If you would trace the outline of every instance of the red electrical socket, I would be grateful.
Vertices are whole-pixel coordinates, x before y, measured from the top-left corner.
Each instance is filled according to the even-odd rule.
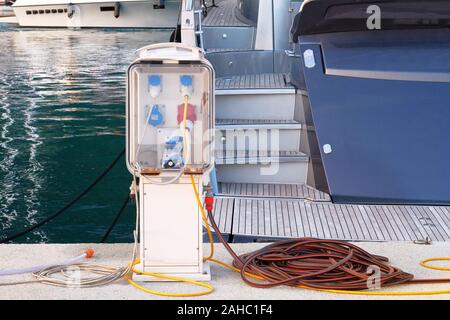
[[[190,104],[188,104],[187,109],[187,114],[186,118],[187,120],[192,122],[193,123],[197,120],[196,117],[196,109],[194,105]],[[178,114],[177,119],[179,124],[183,121],[184,117],[184,110],[185,106],[184,104],[180,104],[179,106],[178,104]]]

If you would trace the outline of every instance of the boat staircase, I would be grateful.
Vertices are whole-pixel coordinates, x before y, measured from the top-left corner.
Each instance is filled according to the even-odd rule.
[[[216,0],[217,8],[210,8],[202,23],[204,48],[216,71],[216,173],[218,185],[214,215],[219,226],[230,242],[257,241],[302,237],[314,237],[358,241],[450,241],[450,207],[383,205],[335,205],[328,194],[310,186],[318,186],[313,174],[314,159],[320,155],[318,147],[311,143],[310,127],[307,123],[307,92],[293,85],[288,70],[277,67],[274,50],[255,50],[256,26],[242,18],[236,9],[236,0]]]

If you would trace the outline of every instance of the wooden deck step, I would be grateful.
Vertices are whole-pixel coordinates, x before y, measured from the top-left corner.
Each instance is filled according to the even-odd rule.
[[[284,151],[263,153],[256,151],[232,151],[216,150],[216,165],[217,179],[219,182],[230,183],[234,182],[239,183],[263,183],[278,184],[282,183],[291,184],[299,184],[306,183],[309,157],[301,152]]]
[[[222,92],[222,90],[234,90],[257,89],[282,89],[289,90],[295,93],[295,89],[289,82],[288,75],[281,73],[262,73],[260,74],[237,75],[228,77],[222,77],[216,78],[216,90],[218,90],[220,94],[225,94],[228,92]]]
[[[304,184],[276,184],[236,183],[220,183],[219,188],[220,191],[219,196],[241,197],[254,198],[284,198],[299,199],[315,201],[331,202],[331,198],[327,193],[323,192]]]
[[[323,201],[317,202],[285,198],[281,196],[277,199],[271,191],[257,189],[241,184],[222,184],[222,194],[217,200],[214,214],[223,233],[236,237],[276,239],[304,237],[358,241],[408,241],[429,239],[433,241],[450,241],[450,207],[438,206],[368,205],[339,205]],[[303,193],[297,189],[294,194],[301,197]]]
[[[221,130],[232,130],[237,128],[242,129],[282,129],[286,130],[289,129],[293,130],[297,129],[298,130],[302,129],[302,125],[300,122],[293,120],[280,120],[266,119],[262,120],[246,119],[216,119],[216,129]]]

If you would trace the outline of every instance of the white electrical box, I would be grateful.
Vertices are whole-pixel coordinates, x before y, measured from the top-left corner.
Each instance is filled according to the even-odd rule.
[[[140,174],[162,174],[177,170],[184,167],[186,172],[197,173],[205,172],[213,165],[212,142],[214,134],[214,96],[213,69],[199,48],[189,48],[179,44],[170,43],[149,46],[138,51],[139,57],[130,67],[128,71],[128,124],[127,163],[130,171]],[[182,129],[185,113],[188,136],[189,154],[184,153],[184,138]]]
[[[127,87],[127,167],[139,182],[138,196],[139,200],[140,244],[140,264],[136,267],[146,273],[171,275],[179,277],[201,280],[210,280],[210,275],[203,260],[203,227],[201,214],[192,183],[192,179],[200,195],[203,195],[203,178],[214,165],[213,151],[214,125],[214,70],[199,48],[190,48],[178,43],[168,43],[148,46],[138,50],[138,59],[132,63],[128,70]],[[138,281],[159,281],[159,277],[133,276]]]

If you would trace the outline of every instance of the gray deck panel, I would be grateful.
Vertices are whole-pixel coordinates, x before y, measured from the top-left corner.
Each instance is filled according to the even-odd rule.
[[[414,239],[416,240],[420,238],[420,234],[416,233],[416,229],[415,225],[408,217],[404,215],[402,210],[396,205],[391,207],[394,213],[398,218],[401,222],[406,233],[404,238],[407,239]]]
[[[329,206],[323,206],[323,204],[322,204],[324,215],[327,222],[327,225],[331,235],[331,238],[336,238],[338,237],[337,232],[337,227],[332,216],[329,211]]]
[[[291,230],[291,236],[295,237],[299,237],[298,228],[297,230],[297,225],[294,208],[293,203],[294,202],[290,201],[288,202],[287,203],[287,211],[288,209],[289,222]]]
[[[307,199],[313,201],[319,201],[330,202],[331,200],[328,194],[310,187],[306,185],[302,184],[283,185],[265,184],[254,184],[232,183],[221,183],[221,191],[220,195],[255,197],[271,197],[276,198],[283,197],[283,198],[287,197],[295,199]],[[282,194],[282,189],[286,190],[287,186],[289,189],[289,196]],[[257,193],[254,188],[253,185],[257,185]]]
[[[270,210],[270,206],[269,201],[265,200],[263,202],[264,214],[263,219],[264,217],[264,225],[265,233],[270,235],[271,233],[272,235],[272,226],[271,221],[272,219]]]
[[[236,233],[236,229],[238,234],[245,234],[245,215],[239,213],[243,212],[242,211],[242,207],[245,206],[245,202],[240,199],[236,199],[235,206],[236,209],[234,215],[234,222],[233,226],[234,228],[233,233]]]
[[[327,221],[328,227],[331,233],[331,238],[337,238],[339,237],[337,229],[338,225],[337,220],[336,222],[333,216],[329,210],[329,206],[323,206],[323,210]]]
[[[387,210],[382,206],[376,206],[376,208],[380,216],[382,221],[385,223],[386,229],[389,235],[390,239],[390,240],[395,241],[401,240],[398,235],[396,231],[398,231],[392,226],[392,222],[391,219],[389,215],[389,210]]]
[[[349,228],[351,232],[352,236],[352,240],[353,239],[363,238],[363,234],[360,227],[359,220],[354,215],[353,211],[350,206],[346,205],[342,206],[343,211],[348,217],[350,222],[349,224]]]
[[[392,219],[393,217],[393,222],[397,227],[399,231],[399,234],[402,238],[404,240],[410,239],[411,237],[410,233],[409,233],[407,228],[405,227],[408,225],[404,220],[403,215],[399,215],[394,205],[391,205],[386,207],[390,208],[389,209],[391,213]],[[412,235],[413,238],[415,236],[413,235]]]
[[[430,207],[429,209],[431,214],[433,215],[437,222],[437,224],[442,230],[445,237],[450,237],[450,227],[447,226],[439,213],[437,209],[439,208],[436,208]]]
[[[430,222],[430,227],[436,235],[442,239],[443,241],[445,238],[445,232],[438,222],[435,217],[432,213],[428,208],[420,207],[419,208],[419,209],[422,213],[423,216],[428,218],[427,219],[432,222]]]
[[[329,229],[326,217],[325,217],[323,208],[320,204],[316,206],[312,206],[313,211],[313,215],[314,214],[318,216],[318,218],[316,222],[316,227],[318,230],[320,235],[321,232],[323,238],[329,238],[331,237],[331,233]]]
[[[398,210],[400,210],[405,218],[410,222],[411,230],[415,232],[416,238],[415,240],[419,240],[424,239],[427,237],[427,233],[423,226],[420,223],[416,216],[412,214],[408,211],[407,207],[397,206]]]
[[[300,219],[302,225],[301,226],[301,230],[303,231],[303,235],[306,237],[311,237],[312,234],[310,230],[308,219],[306,211],[305,203],[303,202],[297,202],[297,206],[299,211]]]
[[[379,229],[378,225],[371,215],[368,215],[364,207],[365,206],[359,205],[358,208],[359,211],[367,229],[367,231],[370,237],[374,239],[379,240],[379,238],[377,234],[376,229],[377,228]]]
[[[436,232],[431,228],[430,224],[431,222],[429,218],[425,216],[423,216],[422,212],[416,207],[412,207],[410,206],[411,211],[413,212],[421,225],[422,225],[426,232],[427,236],[433,235],[431,236],[435,239],[439,239]]]
[[[257,150],[248,151],[244,150],[233,150],[232,148],[228,147],[225,153],[222,149],[216,149],[216,163],[219,164],[265,164],[269,163],[273,161],[278,161],[280,162],[293,160],[298,161],[305,161],[309,158],[305,154],[299,151],[292,152],[286,151],[282,151],[272,152],[267,156],[259,154]]]
[[[208,16],[204,17],[202,22],[203,26],[208,27],[248,27],[249,25],[242,21],[238,19],[235,10],[237,1],[233,0],[216,0],[216,5],[219,7],[213,7],[208,9]],[[206,1],[207,6],[211,6],[212,1]]]
[[[344,234],[343,229],[341,223],[337,214],[333,214],[330,209],[329,206],[325,206],[326,213],[330,220],[329,220],[333,227],[334,232],[333,237],[336,238],[344,238]]]
[[[213,215],[220,229],[226,234],[231,234],[232,230],[233,208],[234,198],[217,198],[215,202],[214,210]]]
[[[383,222],[381,217],[378,212],[378,211],[375,206],[370,206],[366,209],[369,210],[369,214],[371,214],[374,218],[379,228],[381,235],[381,240],[382,240],[386,241],[390,239],[387,229],[384,222]]]
[[[334,214],[338,219],[340,223],[343,233],[343,239],[350,239],[351,237],[351,235],[350,230],[348,226],[347,219],[344,214],[342,210],[342,207],[338,205],[339,206],[335,206]]]
[[[444,240],[445,239],[450,236],[449,235],[447,231],[447,227],[440,218],[440,217],[437,216],[437,212],[436,212],[432,210],[434,208],[430,207],[425,208],[425,209],[429,217],[433,220],[434,224],[439,231]]]
[[[300,213],[300,209],[297,201],[292,203],[293,209],[293,213],[295,218],[296,228],[298,236],[299,237],[305,237],[305,231],[304,233],[302,218]]]
[[[227,206],[228,200],[230,199],[221,199],[220,203],[217,203],[216,206],[219,205],[220,205],[220,214],[217,220],[219,221],[219,227],[220,227],[225,230],[228,228],[226,228],[227,216],[229,212]]]
[[[236,198],[236,203],[234,215],[234,223],[232,232],[236,235],[273,237],[278,238],[287,238],[307,236],[336,239],[364,241],[391,241],[395,240],[408,241],[429,238],[436,241],[450,241],[450,226],[441,215],[446,216],[448,212],[439,207],[429,208],[421,208],[439,216],[434,218],[439,225],[434,227],[434,231],[430,226],[424,226],[421,231],[410,219],[405,219],[404,214],[415,215],[411,207],[395,206],[391,207],[387,206],[336,205],[327,203],[311,203],[300,200],[284,199],[250,199]],[[232,214],[215,215],[231,219]],[[389,220],[396,223],[390,224],[390,232],[388,232]],[[225,210],[226,204],[219,208]],[[221,226],[230,224],[220,222]],[[369,225],[368,221],[377,223]],[[384,221],[379,219],[389,219]],[[436,231],[440,229],[441,233]]]
[[[289,201],[288,201],[284,203],[284,208],[286,211],[286,215],[289,223],[288,224],[290,237],[298,237],[297,228],[293,214],[292,207],[291,209],[292,203]]]
[[[317,215],[315,215],[313,211],[313,207],[308,203],[309,204],[305,204],[306,208],[309,226],[311,231],[311,235],[318,235],[316,236],[320,237],[320,230],[321,229],[317,228],[317,225],[315,217],[317,217]]]
[[[227,77],[222,77],[216,78],[216,82],[215,84],[216,90],[220,90],[259,89],[295,89],[292,85],[286,83],[284,74],[280,73],[262,73],[260,74],[238,75]]]
[[[391,219],[391,222],[393,227],[396,231],[396,233],[399,238],[399,240],[404,240],[408,239],[408,234],[404,228],[403,224],[400,220],[398,215],[396,214],[394,209],[393,206],[383,206],[385,209],[389,211],[389,215]]]
[[[285,231],[286,229],[284,218],[284,214],[281,207],[281,203],[280,201],[276,201],[275,203],[275,207],[277,218],[278,232],[278,236],[289,237],[286,233]]]
[[[450,208],[442,206],[380,205],[340,205],[325,201],[311,201],[303,199],[307,197],[324,198],[321,192],[312,188],[298,185],[247,184],[231,183],[222,183],[221,188],[222,192],[228,195],[218,195],[214,217],[219,220],[219,226],[223,232],[242,236],[280,238],[312,237],[361,241],[403,241],[422,240],[428,238],[434,241],[450,241]]]
[[[366,221],[364,218],[364,214],[365,213],[361,212],[360,206],[353,206],[349,207],[349,210],[352,210],[354,215],[358,217],[359,217],[359,225],[362,233],[364,237],[371,237],[370,231]]]
[[[279,234],[278,225],[278,218],[276,214],[275,203],[274,201],[269,201],[270,214],[271,220],[271,234],[273,235],[277,235]]]
[[[443,224],[443,225],[450,226],[450,212],[446,211],[445,208],[441,207],[437,207],[435,208],[434,208],[439,216],[440,217]],[[448,227],[447,229],[447,233],[450,237],[449,231],[450,233],[450,227]]]
[[[441,217],[446,224],[446,225],[450,225],[450,207],[438,207],[438,211]]]

